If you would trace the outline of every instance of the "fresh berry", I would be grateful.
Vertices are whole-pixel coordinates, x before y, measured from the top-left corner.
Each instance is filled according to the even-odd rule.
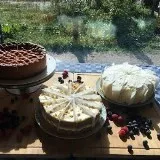
[[[147,130],[146,133],[147,135],[151,135],[151,131],[149,130]]]
[[[144,146],[148,145],[148,141],[146,140],[144,140],[143,143]]]
[[[145,128],[149,129],[150,128],[149,125],[145,125]]]
[[[115,122],[117,122],[118,118],[118,115],[116,114],[112,114],[112,120]]]
[[[64,80],[62,80],[61,79],[60,84],[63,84],[64,82]]]
[[[127,147],[129,152],[132,151],[133,148],[132,145],[128,145]]]
[[[66,70],[63,71],[64,74],[68,74],[68,71]]]
[[[124,120],[122,116],[118,116],[118,118],[117,122],[121,124],[125,121]]]
[[[120,137],[122,137],[126,136],[126,134],[125,130],[121,129],[118,133]]]
[[[147,120],[149,126],[151,127],[152,125],[152,120],[150,119]]]
[[[160,133],[157,133],[157,138],[160,139]]]
[[[128,125],[132,125],[132,122],[128,122]]]
[[[134,134],[139,134],[139,128],[138,127],[134,127],[133,132],[134,130]]]
[[[81,76],[77,76],[77,80],[81,80],[83,78]]]
[[[69,83],[73,81],[71,80],[68,81]]]
[[[134,136],[134,133],[131,129],[129,132],[129,136],[132,136],[130,137]]]
[[[135,120],[133,120],[133,123],[136,124],[138,122]]]
[[[30,103],[33,103],[34,99],[33,101],[33,98],[30,98],[29,102],[30,100]]]
[[[81,78],[82,80],[81,76],[77,76],[77,82],[80,83],[81,83]]]
[[[23,138],[23,134],[20,132],[18,132],[16,136],[16,139],[18,143],[22,142]]]
[[[129,130],[127,126],[125,126],[120,129],[123,130],[127,133],[129,132]]]
[[[58,78],[59,83],[62,79],[62,77],[58,77]]]
[[[108,125],[107,128],[107,130],[111,130],[112,128],[112,126]]]
[[[108,115],[107,113],[108,117],[110,117],[112,116],[112,112],[110,111],[108,111]]]
[[[68,71],[64,70],[66,71],[63,71],[62,75],[63,79],[66,79],[68,76]]]

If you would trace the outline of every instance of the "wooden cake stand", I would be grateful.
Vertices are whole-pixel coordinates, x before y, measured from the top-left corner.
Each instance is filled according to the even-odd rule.
[[[10,93],[18,95],[24,94],[28,94],[34,92],[38,89],[40,88],[41,84],[48,80],[54,75],[56,67],[56,62],[54,58],[52,56],[48,55],[47,56],[47,66],[45,70],[39,74],[33,77],[21,80],[0,80],[0,87],[4,88]]]

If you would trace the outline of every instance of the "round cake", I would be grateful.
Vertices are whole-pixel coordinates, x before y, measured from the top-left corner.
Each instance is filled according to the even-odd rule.
[[[43,71],[46,67],[46,52],[44,48],[42,46],[31,43],[8,43],[6,44],[1,44],[0,47],[0,79],[23,79],[28,78],[34,76]]]
[[[76,82],[67,82],[69,83],[62,84],[58,84],[48,88],[43,89],[41,94],[39,98],[41,103],[41,108],[42,114],[46,121],[54,127],[59,133],[63,133],[74,134],[84,132],[92,129],[99,121],[101,111],[102,107],[101,98],[96,92],[95,90],[91,88],[87,88],[84,84]]]
[[[155,73],[149,70],[145,70],[135,65],[131,65],[127,63],[117,65],[113,65],[105,69],[101,77],[101,88],[103,93],[105,97],[114,102],[130,105],[133,104],[137,104],[145,102],[151,98],[154,95],[156,84],[157,86],[158,78],[155,74]]]

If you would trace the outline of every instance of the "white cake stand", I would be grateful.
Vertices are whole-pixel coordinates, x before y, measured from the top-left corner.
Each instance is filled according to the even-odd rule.
[[[52,56],[48,55],[47,56],[47,66],[45,70],[39,74],[33,77],[21,80],[4,80],[0,79],[0,86],[1,88],[5,88],[7,92],[18,95],[24,94],[28,94],[34,92],[38,89],[40,88],[41,84],[48,80],[54,75],[56,67],[56,62],[54,58]]]

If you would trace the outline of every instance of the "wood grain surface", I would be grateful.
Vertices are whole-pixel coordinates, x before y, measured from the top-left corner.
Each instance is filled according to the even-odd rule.
[[[54,137],[48,135],[42,131],[35,121],[34,112],[35,102],[39,95],[39,91],[32,94],[28,97],[19,96],[17,101],[11,104],[11,100],[16,96],[9,94],[2,89],[0,92],[0,108],[2,109],[5,107],[18,110],[19,115],[25,115],[27,118],[17,129],[13,131],[12,135],[8,138],[0,137],[0,152],[1,156],[37,156],[57,157],[61,157],[66,158],[71,156],[78,157],[108,157],[112,156],[116,157],[121,156],[131,156],[127,149],[127,147],[130,143],[133,147],[133,152],[132,156],[146,156],[160,156],[160,142],[157,138],[157,132],[160,132],[160,117],[159,119],[160,112],[158,107],[154,103],[149,105],[142,108],[134,109],[134,112],[142,115],[149,118],[153,120],[153,128],[150,139],[141,134],[136,136],[134,140],[130,138],[125,140],[121,140],[118,135],[120,128],[111,122],[112,129],[112,133],[108,133],[105,127],[104,127],[96,134],[84,139],[73,140],[69,140],[61,139]],[[80,75],[85,83],[90,86],[95,86],[96,80],[101,76],[97,74],[75,74],[70,73],[70,79],[76,80],[77,75]],[[17,134],[22,127],[27,124],[32,124],[33,128],[30,134],[26,136],[23,136],[23,140],[21,142],[17,142],[16,138]],[[61,73],[56,73],[53,77],[43,85],[49,86],[57,82],[58,77],[61,76]],[[147,140],[149,145],[149,150],[144,149],[143,144],[143,140]],[[34,102],[30,102],[31,98],[33,98]]]

